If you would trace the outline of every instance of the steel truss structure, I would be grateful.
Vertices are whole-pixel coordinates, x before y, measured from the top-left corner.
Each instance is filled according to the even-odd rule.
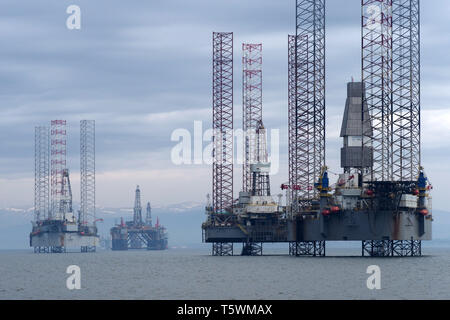
[[[35,127],[35,186],[34,205],[35,221],[45,220],[49,217],[50,199],[50,136],[48,127]]]
[[[241,255],[244,256],[262,256],[263,254],[263,243],[249,242],[245,242],[244,241]]]
[[[212,197],[214,213],[224,213],[231,208],[233,201],[233,33],[217,32],[213,33],[213,142],[213,188]]]
[[[364,181],[373,181],[377,180],[386,181],[392,181],[392,152],[391,148],[392,140],[392,0],[362,0],[362,80],[365,85],[366,91],[366,100],[369,110],[370,118],[365,120],[363,111],[363,121],[370,122],[373,128],[373,139],[364,139],[364,147],[373,148],[373,154],[374,164],[371,172],[365,173],[363,177]]]
[[[300,201],[304,204],[318,196],[313,184],[318,180],[321,170],[325,163],[325,0],[296,0],[296,35],[289,38],[289,179],[292,194],[291,198],[295,206]]]
[[[128,234],[128,240],[127,238],[128,243],[128,247],[131,249],[138,249],[147,248],[152,240],[151,236],[150,234],[140,230],[134,231],[130,231],[129,229]]]
[[[261,122],[258,127],[256,131],[256,159],[255,165],[260,166],[259,170],[252,171],[252,186],[251,191],[254,196],[271,196],[270,183],[270,175],[268,155],[267,148],[267,139],[266,130]],[[264,168],[264,166],[268,166]]]
[[[407,257],[422,256],[421,245],[421,240],[379,240],[377,241],[373,240],[368,241],[362,241],[362,256],[379,257]]]
[[[297,173],[296,175],[297,162],[296,151],[295,147],[299,136],[296,134],[297,126],[297,119],[294,115],[296,114],[296,35],[288,35],[288,140],[288,146],[289,150],[288,155],[289,187],[288,194],[291,201],[295,196],[297,200],[297,193],[294,189],[298,189],[297,185],[291,185],[299,183]],[[289,212],[290,218],[295,211],[297,211],[297,206],[291,203],[291,209]]]
[[[420,95],[420,0],[362,0],[362,80],[365,84],[366,90],[366,99],[369,107],[370,119],[363,119],[372,123],[374,135],[372,140],[365,140],[365,146],[374,148],[374,166],[371,173],[364,176],[364,181],[412,181],[416,179],[419,171],[421,160]]]
[[[212,255],[215,256],[233,256],[233,243],[226,243],[220,242],[216,242],[212,244]]]
[[[392,55],[393,78],[392,95],[392,133],[393,155],[393,179],[399,181],[413,181],[417,179],[421,163],[421,137],[420,114],[421,110],[420,103],[420,0],[394,0],[392,11],[393,44]]]
[[[51,123],[51,213],[48,218],[55,220],[59,220],[64,219],[64,212],[61,212],[62,208],[61,204],[66,202],[67,193],[67,189],[65,186],[65,174],[67,170],[67,164],[66,160],[67,150],[67,133],[66,126],[67,124],[65,120],[52,120]]]
[[[292,256],[303,256],[324,257],[326,254],[326,241],[303,241],[301,242],[290,242],[289,245],[289,254]]]
[[[251,165],[257,163],[257,139],[256,132],[262,122],[262,44],[242,44],[243,56],[243,120],[244,142],[243,182],[243,192],[251,192],[253,185],[253,177],[250,169]]]
[[[80,178],[80,196],[81,200],[80,209],[80,213],[81,223],[84,225],[95,224],[95,218],[96,214],[95,205],[95,133],[95,120],[82,120],[80,123]]]

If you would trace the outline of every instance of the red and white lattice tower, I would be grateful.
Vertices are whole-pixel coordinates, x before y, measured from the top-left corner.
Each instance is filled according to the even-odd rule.
[[[67,153],[67,137],[66,120],[53,120],[51,123],[51,213],[49,219],[58,220],[64,219],[63,204],[67,196],[67,191],[65,187],[65,179],[64,175],[67,171],[66,155]]]
[[[226,213],[232,207],[233,201],[233,33],[215,32],[213,34],[213,140],[213,190],[212,194],[213,202],[213,212],[220,214]]]
[[[243,120],[244,142],[243,186],[243,192],[250,192],[253,185],[253,177],[251,171],[251,164],[257,163],[257,137],[256,133],[262,121],[262,44],[243,44],[242,48],[243,50]]]

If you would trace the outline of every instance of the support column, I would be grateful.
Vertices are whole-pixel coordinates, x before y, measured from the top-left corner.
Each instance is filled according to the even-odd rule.
[[[233,256],[233,243],[227,243],[217,242],[212,244],[212,255],[215,256]]]
[[[306,256],[321,257],[325,257],[326,255],[326,241],[304,241],[300,242],[290,242],[289,247],[290,255],[297,256]]]
[[[245,256],[262,256],[263,254],[263,243],[248,242],[244,242],[243,244],[242,255]]]

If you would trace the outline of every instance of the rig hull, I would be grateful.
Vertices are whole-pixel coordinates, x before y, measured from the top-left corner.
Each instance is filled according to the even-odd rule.
[[[95,227],[88,227],[67,223],[61,220],[55,220],[53,221],[43,221],[33,226],[33,230],[30,234],[30,247],[33,247],[35,252],[64,252],[68,249],[81,249],[82,252],[94,252],[99,245],[99,238]]]
[[[425,217],[414,213],[385,211],[372,212],[368,211],[346,211],[327,217],[318,214],[298,217],[294,219],[283,219],[277,224],[266,224],[259,226],[245,227],[241,224],[225,226],[204,226],[204,242],[210,243],[221,242],[239,243],[248,241],[255,242],[266,242],[270,243],[283,242],[318,241],[355,241],[378,240],[432,240],[432,216]]]
[[[364,211],[352,212],[354,211],[345,211],[338,214],[326,217],[321,215],[319,217],[309,216],[301,216],[294,220],[288,221],[288,241],[292,242],[299,241],[354,241],[377,240],[432,240],[432,216],[426,217],[413,213],[404,212],[396,213],[389,211],[380,211],[376,212]]]
[[[30,243],[31,247],[63,247],[72,249],[76,248],[85,247],[95,247],[99,245],[99,236],[89,236],[81,235],[77,233],[61,232],[56,232],[54,233],[45,233],[38,235],[30,236]]]

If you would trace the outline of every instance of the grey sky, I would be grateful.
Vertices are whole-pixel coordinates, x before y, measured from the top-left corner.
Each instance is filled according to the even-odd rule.
[[[207,166],[174,166],[170,160],[170,150],[176,144],[169,140],[173,130],[179,128],[193,129],[193,120],[203,120],[205,129],[211,126],[211,35],[213,31],[233,31],[235,35],[235,127],[241,127],[241,42],[263,43],[264,57],[264,116],[267,127],[280,129],[282,141],[282,163],[286,164],[287,104],[287,35],[294,33],[295,1],[241,0],[142,1],[94,0],[3,0],[0,4],[0,170],[0,207],[31,205],[33,201],[33,160],[34,126],[48,124],[51,119],[68,119],[70,128],[69,137],[70,169],[77,199],[79,156],[79,119],[95,119],[97,126],[97,204],[104,206],[132,206],[135,185],[140,184],[144,197],[156,203],[175,203],[189,200],[203,201],[211,186],[211,169]],[[448,55],[450,48],[449,26],[450,4],[447,0],[422,0],[422,67],[423,157],[427,172],[435,186],[434,197],[435,207],[445,209],[446,185],[450,178],[446,163],[450,155],[450,108],[450,85]],[[360,79],[360,0],[327,0],[327,160],[333,171],[338,173],[338,159],[341,142],[338,136],[344,106],[346,81]],[[80,31],[71,31],[66,28],[66,9],[71,3],[81,6],[82,24]],[[283,165],[279,174],[273,177],[273,189],[287,180],[287,167]],[[236,192],[240,187],[240,168],[235,173]]]

